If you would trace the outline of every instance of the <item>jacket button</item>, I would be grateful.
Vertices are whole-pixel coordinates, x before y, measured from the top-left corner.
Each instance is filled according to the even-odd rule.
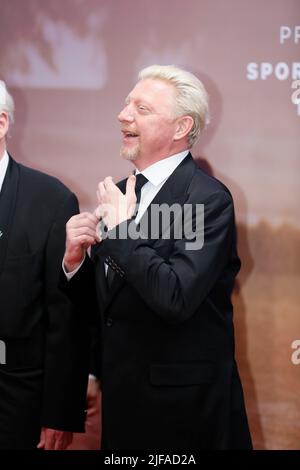
[[[113,321],[112,318],[109,317],[107,318],[105,323],[107,327],[111,327],[113,325]]]

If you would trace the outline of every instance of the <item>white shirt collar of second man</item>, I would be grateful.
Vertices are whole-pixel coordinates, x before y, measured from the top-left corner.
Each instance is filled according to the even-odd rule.
[[[151,183],[155,186],[158,186],[165,180],[170,176],[177,167],[189,153],[189,149],[166,158],[159,161],[146,168],[146,169],[140,172],[137,168],[136,170],[136,174],[142,173],[148,180]]]

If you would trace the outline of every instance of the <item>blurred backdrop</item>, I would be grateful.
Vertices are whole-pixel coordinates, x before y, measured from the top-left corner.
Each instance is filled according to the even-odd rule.
[[[255,447],[259,449],[298,449],[300,444],[300,365],[292,362],[292,342],[300,338],[300,105],[292,102],[292,82],[300,78],[300,4],[299,0],[115,0],[0,0],[0,78],[5,80],[15,99],[16,107],[15,124],[12,128],[8,147],[15,160],[57,176],[78,195],[82,210],[95,209],[97,183],[109,174],[117,180],[127,175],[133,167],[118,156],[121,139],[117,116],[142,67],[152,64],[174,64],[188,69],[203,81],[210,95],[211,109],[211,125],[193,151],[194,157],[202,167],[225,183],[230,188],[235,201],[240,253],[243,265],[233,298],[235,307],[236,352],[244,387],[249,418]],[[99,428],[95,418],[87,425],[88,435],[75,441],[74,448],[96,448]]]

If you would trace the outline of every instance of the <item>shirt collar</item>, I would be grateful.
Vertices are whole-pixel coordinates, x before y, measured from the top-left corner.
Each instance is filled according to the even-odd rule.
[[[142,173],[154,186],[159,186],[162,182],[168,178],[182,161],[188,154],[190,150],[187,150],[163,159],[153,164],[145,169],[141,172],[136,168],[136,174]]]
[[[0,191],[1,191],[3,183],[8,165],[9,161],[9,157],[7,152],[5,149],[3,156],[0,161]]]

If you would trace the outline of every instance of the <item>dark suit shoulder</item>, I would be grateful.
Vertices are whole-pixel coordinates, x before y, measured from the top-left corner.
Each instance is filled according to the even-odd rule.
[[[214,177],[208,174],[197,166],[189,186],[189,194],[197,196],[206,199],[210,198],[213,194],[217,194],[221,197],[222,196],[226,199],[232,200],[232,196],[230,191],[221,181]]]
[[[18,163],[12,160],[12,164],[19,171],[18,188],[18,203],[17,207],[21,214],[25,214],[31,218],[34,212],[39,223],[47,225],[51,224],[60,214],[66,214],[70,217],[79,211],[77,196],[67,188],[61,181],[54,177],[37,170],[31,168]]]
[[[29,188],[31,193],[41,194],[40,196],[51,194],[51,198],[55,200],[61,200],[68,197],[72,194],[70,190],[60,180],[55,177],[29,167],[25,166],[21,164],[18,164],[20,171],[20,176],[21,184]]]

